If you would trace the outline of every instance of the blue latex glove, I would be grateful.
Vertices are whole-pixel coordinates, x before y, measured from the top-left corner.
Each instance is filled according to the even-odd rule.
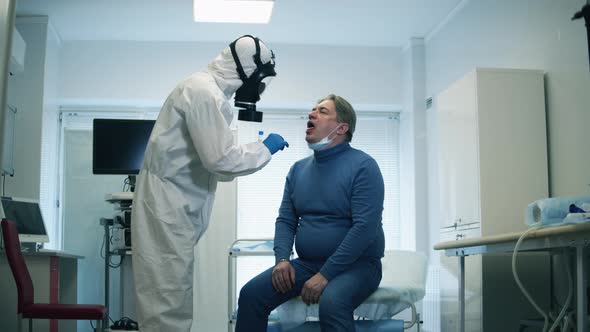
[[[288,142],[285,141],[282,136],[279,135],[274,133],[272,133],[268,135],[268,136],[263,142],[263,143],[269,150],[271,154],[275,154],[278,150],[282,150],[286,147],[290,147],[289,146]]]

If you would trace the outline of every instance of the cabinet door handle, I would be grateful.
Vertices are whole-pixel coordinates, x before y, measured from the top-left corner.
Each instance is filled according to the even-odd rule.
[[[465,235],[463,234],[456,234],[456,240],[460,240],[461,238],[465,238]]]

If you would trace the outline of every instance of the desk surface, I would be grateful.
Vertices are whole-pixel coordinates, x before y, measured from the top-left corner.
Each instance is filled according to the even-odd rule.
[[[527,231],[523,231],[519,232],[515,232],[482,237],[448,241],[438,243],[434,245],[434,250],[442,250],[473,247],[477,246],[498,244],[511,242],[515,242]],[[590,236],[590,223],[583,223],[581,224],[572,224],[557,226],[550,226],[530,231],[525,238],[528,240],[535,239],[539,239],[557,236],[559,235],[576,237],[583,236]]]
[[[84,257],[85,256],[77,255],[73,254],[65,251],[57,250],[42,249],[38,251],[22,251],[23,256],[53,256],[57,257],[68,258],[83,259]],[[4,249],[1,249],[0,252],[3,256],[4,254]]]

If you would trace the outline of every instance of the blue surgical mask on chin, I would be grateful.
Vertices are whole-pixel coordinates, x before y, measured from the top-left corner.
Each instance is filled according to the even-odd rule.
[[[333,142],[333,138],[329,138],[331,134],[335,132],[340,126],[339,124],[338,126],[331,131],[327,136],[323,138],[319,141],[315,143],[308,143],[308,147],[314,151],[320,151],[324,149]]]

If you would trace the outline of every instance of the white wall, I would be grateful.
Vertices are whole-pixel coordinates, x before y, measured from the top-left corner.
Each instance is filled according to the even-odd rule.
[[[570,21],[573,14],[582,8],[586,0],[465,0],[448,21],[426,39],[426,95],[434,97],[443,89],[475,67],[494,67],[540,69],[545,71],[546,103],[548,132],[550,183],[550,196],[589,195],[590,186],[590,156],[587,152],[587,128],[590,123],[590,77],[585,26],[582,21]],[[438,199],[438,152],[436,138],[438,134],[435,97],[434,107],[426,111],[426,126],[428,130],[428,201],[430,245],[439,242],[440,225]],[[439,254],[431,251],[430,261],[433,266],[431,273],[437,279]]]
[[[546,95],[549,137],[550,188],[552,196],[589,194],[590,172],[590,154],[581,151],[587,151],[587,132],[590,121],[590,79],[587,48],[586,31],[583,21],[571,21],[571,17],[585,4],[586,0],[471,0],[437,33],[427,43],[426,51],[427,65],[427,95],[434,95],[475,66],[538,69],[546,71]]]
[[[59,90],[62,105],[83,104],[98,105],[102,104],[159,106],[176,83],[194,72],[203,68],[214,58],[225,45],[220,43],[139,42],[101,41],[87,41],[64,42],[61,56],[62,66],[62,79]],[[314,103],[318,98],[333,92],[341,95],[354,104],[402,105],[400,49],[379,47],[367,48],[349,47],[290,45],[269,45],[276,54],[276,69],[278,74],[263,97],[260,105],[297,105]]]
[[[433,96],[475,67],[494,67],[540,69],[545,71],[546,101],[549,146],[550,196],[579,195],[589,195],[590,186],[590,155],[586,153],[588,142],[587,133],[590,122],[590,77],[585,26],[582,21],[571,21],[571,17],[586,4],[585,0],[474,0],[463,2],[464,6],[458,10],[445,25],[426,39],[427,96]],[[428,145],[429,226],[431,237],[431,245],[439,241],[438,196],[438,174],[436,137],[438,129],[436,125],[435,107],[427,111]],[[433,261],[438,260],[438,255],[430,255]]]

